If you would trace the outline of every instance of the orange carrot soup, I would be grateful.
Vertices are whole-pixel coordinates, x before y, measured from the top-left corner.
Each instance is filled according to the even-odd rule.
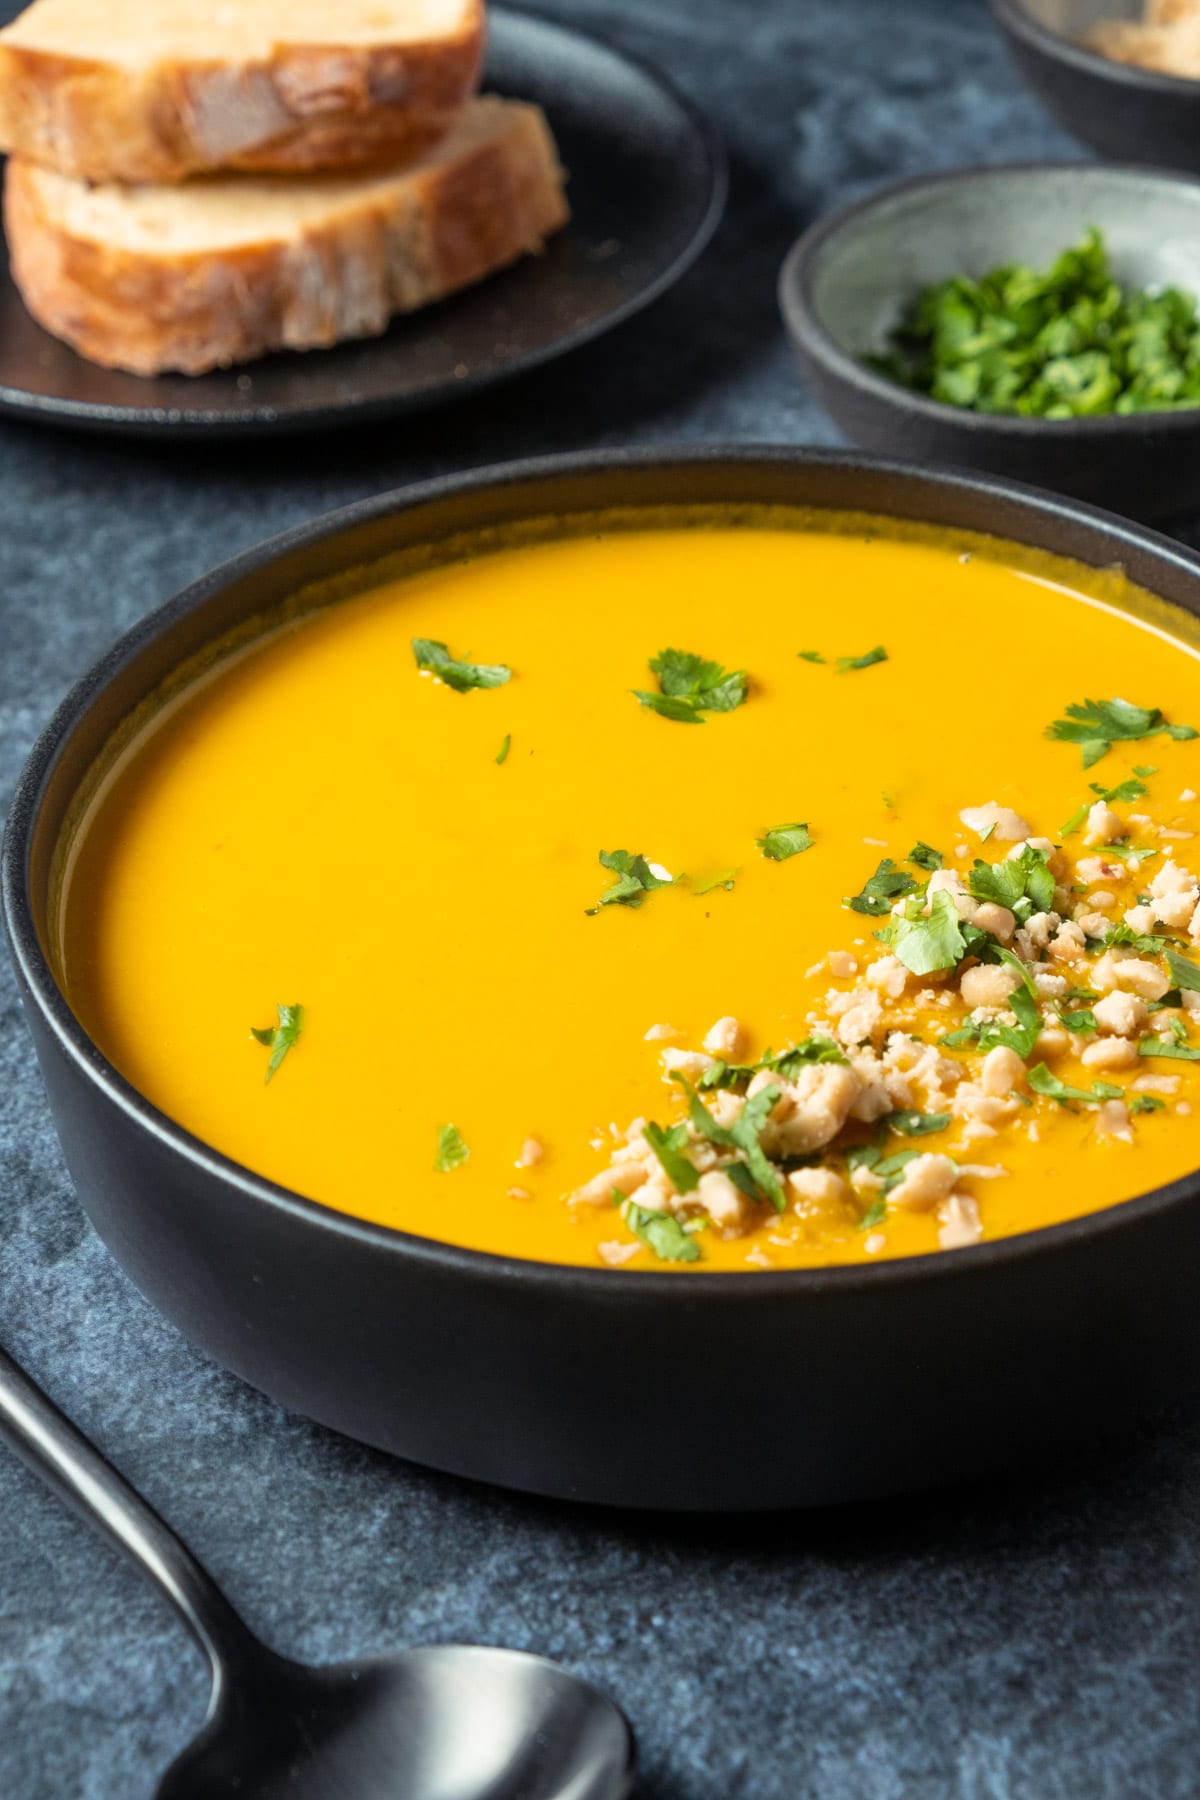
[[[656,1270],[793,1268],[961,1248],[1117,1203],[1200,1166],[1200,632],[1184,615],[1106,575],[1003,544],[863,519],[764,511],[582,518],[392,566],[324,605],[311,595],[180,683],[113,747],[60,854],[56,957],[69,1004],[115,1067],[168,1117],[250,1169],[335,1209],[425,1236],[522,1258]]]

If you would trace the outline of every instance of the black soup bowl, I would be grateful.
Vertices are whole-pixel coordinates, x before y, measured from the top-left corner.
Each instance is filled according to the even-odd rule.
[[[1114,60],[1089,47],[1084,40],[1094,27],[1105,21],[1138,21],[1145,17],[1144,0],[992,0],[993,11],[1021,76],[1048,111],[1064,129],[1108,158],[1200,173],[1200,81]]]
[[[1191,1384],[1200,1346],[1194,1270],[1200,1263],[1200,1175],[1062,1225],[966,1249],[869,1266],[744,1273],[644,1272],[548,1265],[462,1249],[353,1219],[259,1177],[218,1154],[157,1111],[116,1072],[82,1030],[58,988],[47,952],[52,858],[85,775],[114,732],[183,662],[308,586],[363,571],[391,552],[530,518],[642,507],[776,504],[858,511],[992,534],[1105,568],[1114,565],[1173,605],[1200,617],[1200,558],[1160,537],[1079,505],[987,478],[828,453],[744,448],[603,455],[512,466],[375,498],[281,536],[210,574],[135,627],[70,694],[32,752],[15,796],[3,849],[3,908],[31,1030],[77,1194],[101,1236],[144,1293],[199,1346],[280,1402],[363,1441],[436,1468],[548,1496],[660,1509],[757,1509],[863,1499],[971,1476],[1035,1457],[1069,1438],[1132,1423]]]

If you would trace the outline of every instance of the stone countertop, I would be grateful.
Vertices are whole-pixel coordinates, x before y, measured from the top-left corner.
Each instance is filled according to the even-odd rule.
[[[281,1651],[320,1661],[440,1638],[502,1642],[555,1656],[612,1690],[634,1719],[644,1760],[643,1800],[799,1800],[799,1796],[955,1796],[970,1800],[1192,1796],[1200,1778],[1200,1408],[1192,1405],[1116,1448],[1095,1449],[1066,1467],[900,1504],[734,1521],[617,1515],[511,1497],[388,1460],[282,1411],[194,1350],[137,1295],[83,1221],[69,1189],[6,962],[0,970],[0,1336],[195,1548],[253,1626]],[[36,732],[63,691],[120,630],[214,562],[313,513],[429,474],[552,449],[662,440],[835,441],[793,367],[775,311],[774,274],[791,237],[818,212],[896,176],[973,161],[1078,155],[1020,87],[977,0],[542,0],[658,62],[710,111],[731,149],[733,180],[727,220],[702,264],[650,313],[549,371],[447,412],[370,432],[248,447],[145,444],[0,425],[0,805]],[[168,1609],[8,1456],[0,1452],[0,1791],[5,1800],[141,1800],[205,1713],[205,1670]]]

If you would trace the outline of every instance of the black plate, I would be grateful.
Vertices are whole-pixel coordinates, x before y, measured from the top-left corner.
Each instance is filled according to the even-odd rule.
[[[492,90],[542,105],[552,125],[568,175],[573,221],[545,252],[421,313],[396,322],[383,337],[302,354],[285,351],[240,368],[198,376],[138,377],[93,366],[37,327],[25,310],[0,257],[0,411],[76,427],[150,435],[284,432],[340,424],[428,408],[548,361],[608,330],[655,299],[689,267],[711,236],[723,207],[726,186],[725,155],[709,127],[655,70],[592,37],[522,12],[494,8],[484,83]]]

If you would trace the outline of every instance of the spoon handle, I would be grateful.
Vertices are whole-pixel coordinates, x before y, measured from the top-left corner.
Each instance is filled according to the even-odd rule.
[[[128,1557],[170,1600],[211,1662],[215,1692],[239,1665],[261,1653],[260,1646],[179,1538],[13,1360],[0,1347],[0,1437],[73,1510]]]

